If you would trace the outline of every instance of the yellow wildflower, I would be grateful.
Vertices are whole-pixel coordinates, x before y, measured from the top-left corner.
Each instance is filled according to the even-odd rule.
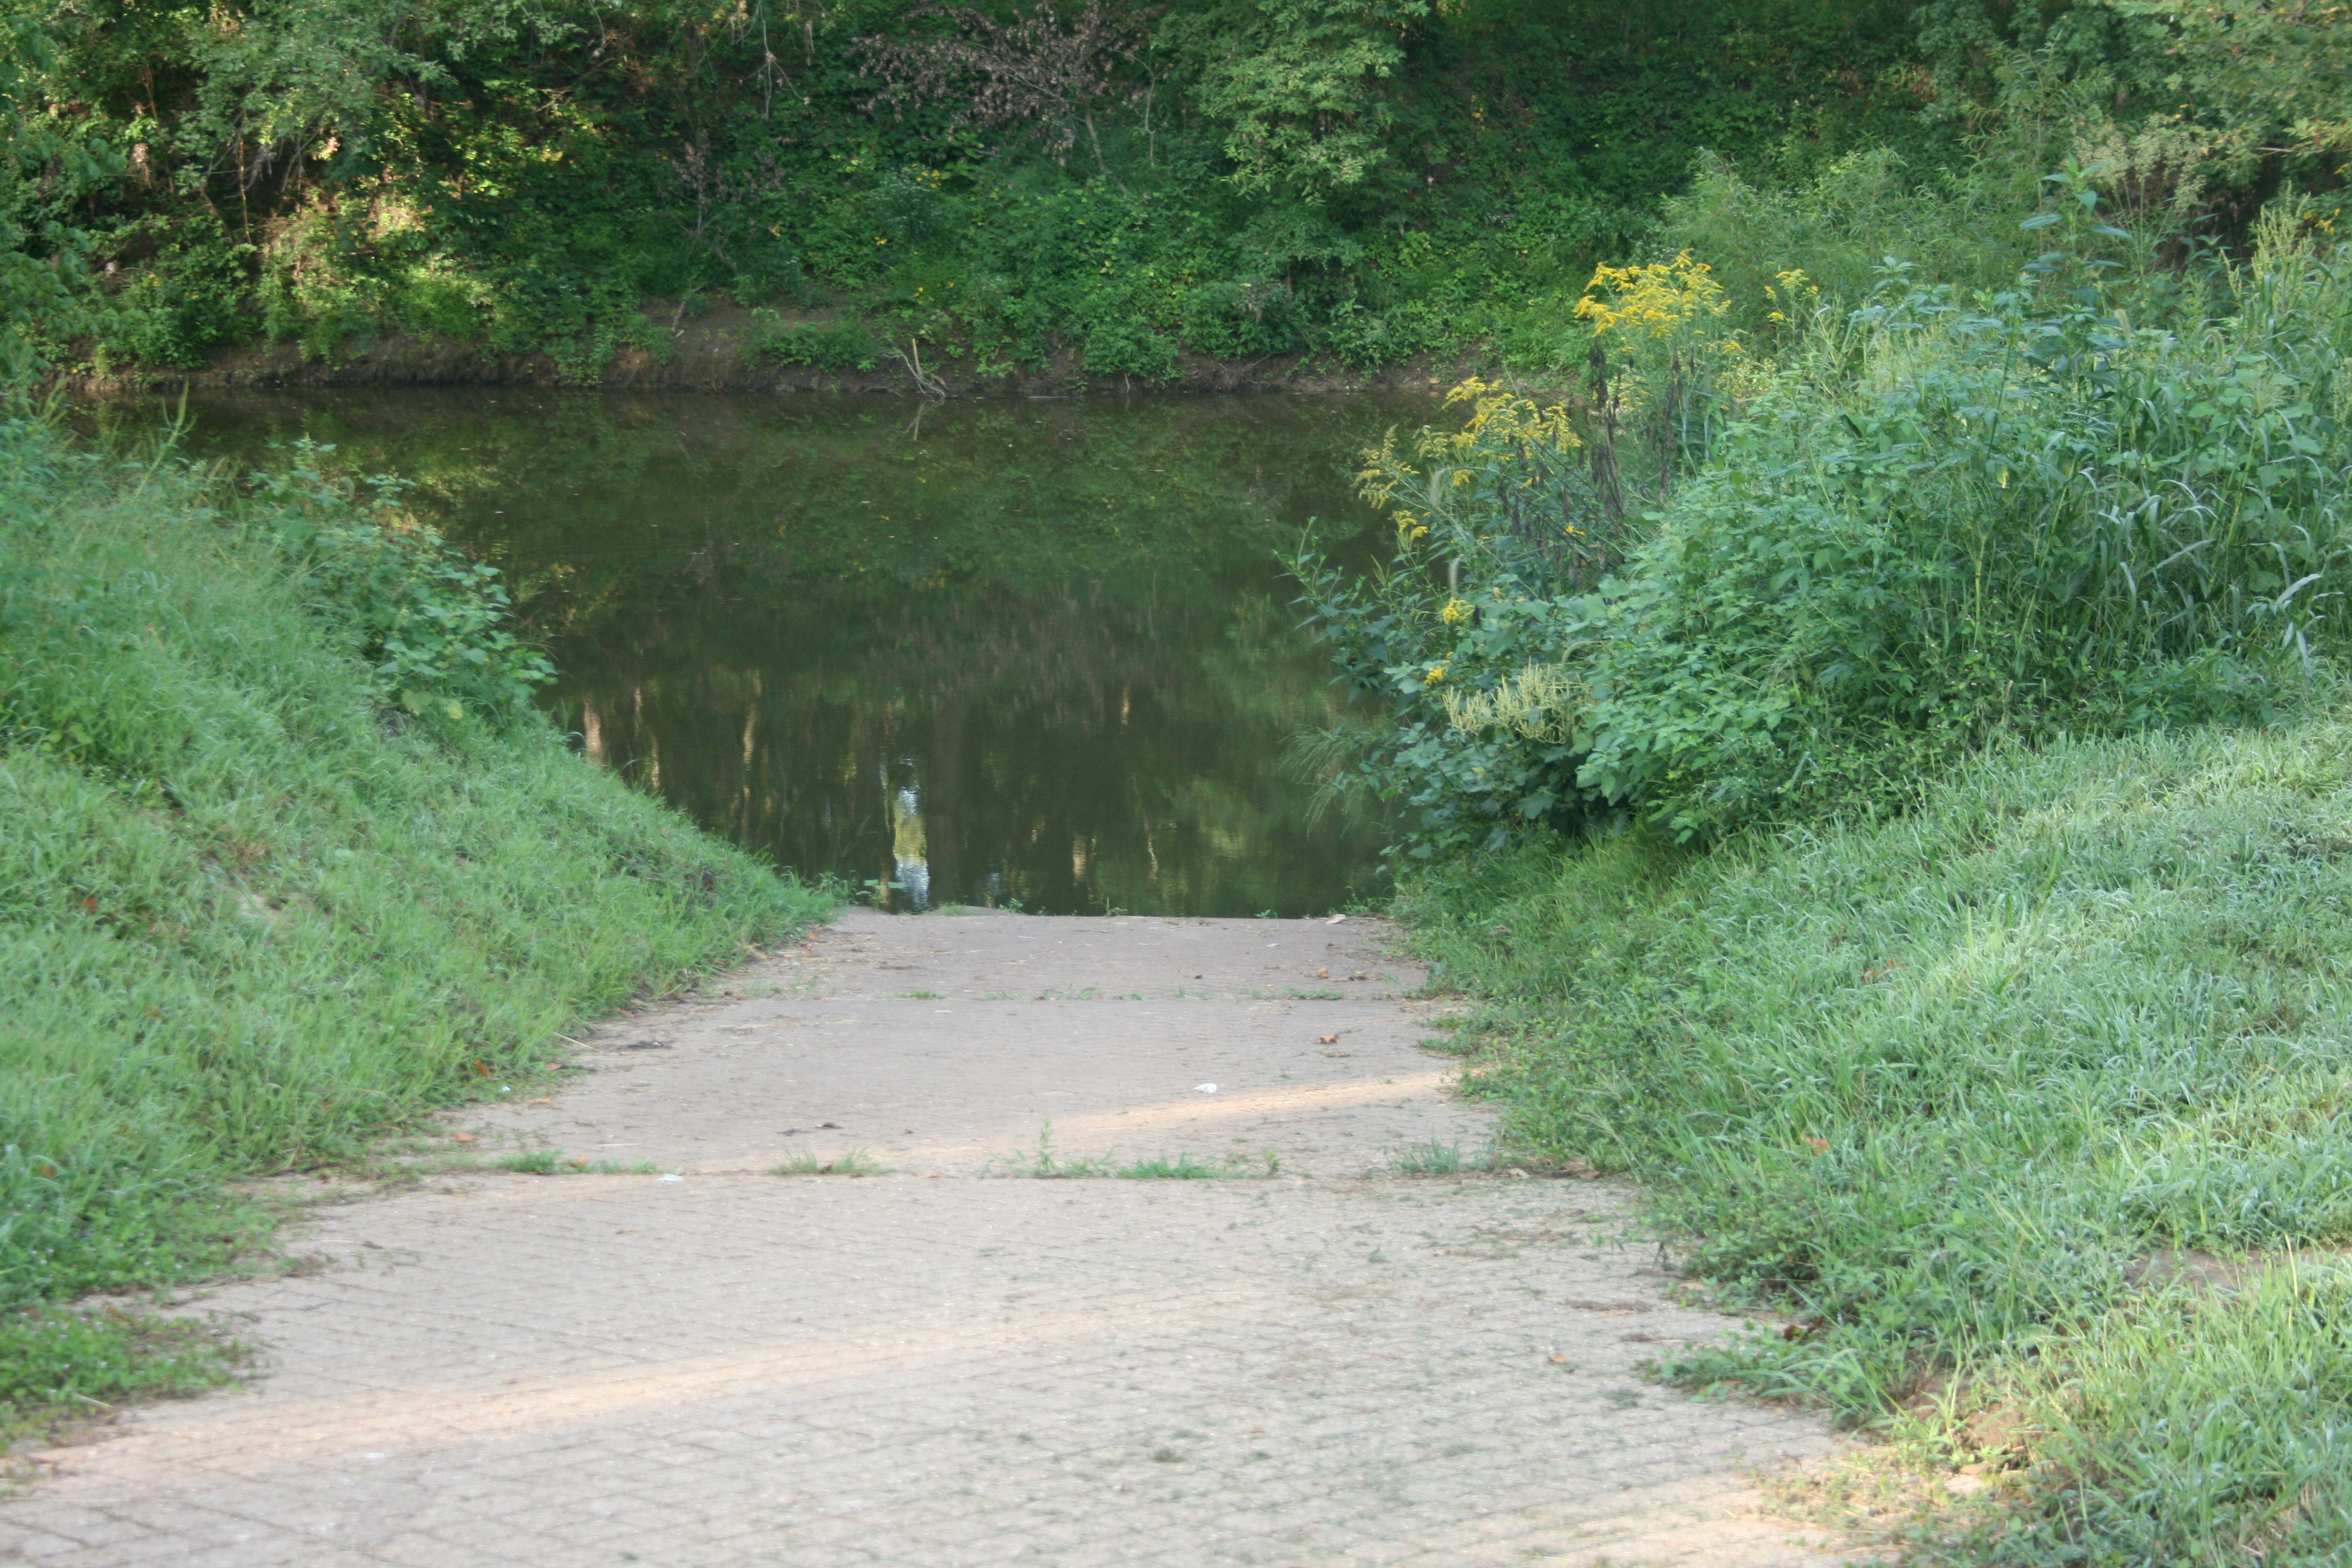
[[[1801,269],[1787,269],[1776,273],[1777,288],[1768,284],[1764,289],[1768,299],[1776,305],[1803,306],[1816,300],[1820,293],[1819,287],[1809,280]],[[1785,323],[1788,319],[1782,310],[1776,309],[1768,312],[1766,320],[1776,324]]]
[[[1457,625],[1469,619],[1473,613],[1473,607],[1467,601],[1455,597],[1450,598],[1441,612],[1441,617],[1445,624]]]
[[[1725,314],[1728,302],[1720,285],[1712,279],[1712,268],[1684,251],[1668,263],[1618,268],[1604,264],[1597,268],[1585,294],[1574,308],[1575,318],[1591,321],[1595,335],[1615,332],[1627,336],[1666,337],[1675,335],[1687,322]]]

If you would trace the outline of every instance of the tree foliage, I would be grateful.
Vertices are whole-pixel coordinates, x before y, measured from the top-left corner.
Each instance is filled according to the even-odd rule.
[[[2093,0],[2038,8],[1966,0],[1029,0],[919,9],[883,0],[6,0],[11,162],[0,174],[0,237],[20,381],[37,356],[91,368],[198,363],[224,344],[289,339],[313,355],[383,332],[417,331],[502,353],[543,352],[583,377],[628,345],[660,353],[646,297],[855,317],[981,372],[1071,355],[1164,368],[1183,350],[1231,358],[1307,351],[1360,365],[1481,342],[1508,364],[1561,370],[1565,319],[1593,264],[1650,261],[1667,200],[1720,169],[1772,199],[1872,156],[1879,194],[1839,223],[1911,207],[1969,163],[1969,139],[2011,147],[2027,164],[2121,168],[2111,199],[2168,215],[2182,245],[2231,242],[2285,182],[2325,201],[2343,159],[2343,29],[2321,0]],[[1932,237],[1885,225],[1906,255]]]
[[[1091,342],[1121,363],[1171,364],[1160,342],[1227,356],[1310,350],[1371,362],[1483,334],[1601,253],[1644,232],[1654,198],[1681,183],[1703,142],[1731,156],[1778,159],[1776,138],[1839,147],[1914,117],[1880,82],[1904,48],[1893,0],[1831,12],[1806,0],[1750,0],[1738,16],[1673,0],[1632,29],[1595,0],[1432,11],[1418,0],[1202,0],[1167,8],[1133,0],[915,10],[882,0],[361,0],[8,4],[55,44],[23,68],[23,127],[120,153],[120,163],[16,180],[5,195],[18,254],[55,271],[74,299],[29,309],[32,347],[91,367],[196,363],[222,343],[289,338],[313,354],[383,331],[424,331],[502,352],[549,350],[583,374],[646,332],[638,309],[646,296],[853,311],[983,367]],[[1730,46],[1735,68],[1696,93],[1687,78]],[[1845,85],[1819,68],[1833,58],[1870,62]]]
[[[1313,201],[1363,182],[1389,158],[1388,134],[1397,120],[1397,108],[1382,89],[1405,65],[1411,27],[1430,15],[1425,0],[1230,0],[1226,5],[1184,8],[1170,19],[1157,40],[1163,49],[1190,62],[1197,73],[1197,100],[1203,115],[1226,127],[1223,151],[1232,165],[1232,179],[1245,191],[1277,191]]]
[[[2336,0],[2108,0],[2116,13],[2161,24],[2166,87],[2204,109],[2201,123],[2233,175],[2242,177],[2271,159],[2297,174],[2340,175],[2326,160],[2352,153],[2352,9]]]

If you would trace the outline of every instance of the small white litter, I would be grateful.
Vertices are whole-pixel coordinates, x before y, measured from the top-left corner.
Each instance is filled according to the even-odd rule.
[[[1328,924],[1343,923],[1349,917],[1344,913],[1336,913],[1325,922]]]
[[[667,1183],[671,1182],[680,1182],[684,1180],[683,1175],[677,1173],[664,1173],[657,1177],[658,1181]]]
[[[1218,1089],[1218,1086],[1213,1082],[1200,1084],[1196,1086],[1196,1091],[1204,1094],[1214,1094]]]

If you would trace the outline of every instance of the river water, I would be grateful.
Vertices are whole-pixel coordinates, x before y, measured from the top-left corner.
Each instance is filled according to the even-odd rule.
[[[395,392],[236,395],[191,400],[184,450],[244,465],[281,461],[298,439],[333,445],[337,467],[406,477],[416,506],[504,572],[562,673],[547,705],[587,755],[783,868],[847,880],[894,910],[970,903],[1060,913],[1313,914],[1377,890],[1383,824],[1360,811],[1315,810],[1316,785],[1293,762],[1292,740],[1348,714],[1276,562],[1314,518],[1337,552],[1372,562],[1380,525],[1349,491],[1356,455],[1388,426],[1427,418],[1425,404],[1315,398],[959,401],[930,407],[884,398],[415,388]],[[157,421],[160,405],[115,404],[91,411],[94,424],[131,433]]]

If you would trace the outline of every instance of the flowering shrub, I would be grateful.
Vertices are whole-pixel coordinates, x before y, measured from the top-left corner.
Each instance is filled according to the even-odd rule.
[[[1563,405],[1542,406],[1502,385],[1472,377],[1448,391],[1445,406],[1469,408],[1462,429],[1446,433],[1423,426],[1402,450],[1392,428],[1356,478],[1359,495],[1394,521],[1400,545],[1455,561],[1481,560],[1491,570],[1530,582],[1596,581],[1611,565],[1608,543],[1597,531],[1597,508],[1578,454],[1583,444]]]
[[[1695,260],[1686,249],[1666,263],[1625,267],[1598,266],[1585,294],[1572,310],[1576,319],[1592,321],[1595,336],[1614,338],[1622,348],[1646,339],[1701,344],[1728,310],[1728,301],[1707,264]]]
[[[1685,250],[1664,264],[1598,268],[1571,315],[1591,326],[1593,411],[1603,455],[1595,475],[1604,500],[1612,510],[1623,510],[1625,485],[1663,501],[1687,454],[1703,458],[1728,405],[1727,374],[1744,368],[1745,345],[1738,331],[1726,324],[1730,300],[1708,265]],[[1629,429],[1638,453],[1628,474],[1617,451],[1620,429]]]
[[[1636,531],[1616,525],[1580,468],[1569,416],[1474,382],[1454,395],[1473,412],[1463,429],[1372,452],[1364,488],[1398,518],[1396,564],[1373,584],[1348,584],[1319,560],[1301,559],[1300,576],[1345,678],[1394,702],[1399,721],[1361,766],[1371,787],[1414,806],[1418,852],[1471,847],[1628,809],[1677,839],[1710,838],[1829,804],[1899,802],[1925,772],[1998,738],[2108,731],[2249,713],[2284,699],[2296,665],[2330,641],[2352,566],[2347,475],[2352,460],[2352,247],[2314,253],[2307,229],[2278,220],[2253,265],[2163,328],[2142,325],[2073,277],[1961,304],[1946,289],[1906,289],[1816,331],[1783,365],[1754,370],[1751,394]],[[1588,318],[1623,342],[1706,343],[1716,298],[1704,268],[1684,257],[1659,268],[1612,270]]]
[[[1466,411],[1459,429],[1422,428],[1402,442],[1391,429],[1357,478],[1360,495],[1388,513],[1395,527],[1395,556],[1388,573],[1365,584],[1307,550],[1291,563],[1343,676],[1364,692],[1386,698],[1394,715],[1355,781],[1412,809],[1412,854],[1496,844],[1535,823],[1576,821],[1580,796],[1560,787],[1573,757],[1560,726],[1540,720],[1533,730],[1488,735],[1460,727],[1454,714],[1525,702],[1528,689],[1550,690],[1542,673],[1576,652],[1550,608],[1557,595],[1591,588],[1623,562],[1624,528],[1605,516],[1585,468],[1583,445],[1564,405],[1542,404],[1475,377],[1450,390],[1445,404]]]

